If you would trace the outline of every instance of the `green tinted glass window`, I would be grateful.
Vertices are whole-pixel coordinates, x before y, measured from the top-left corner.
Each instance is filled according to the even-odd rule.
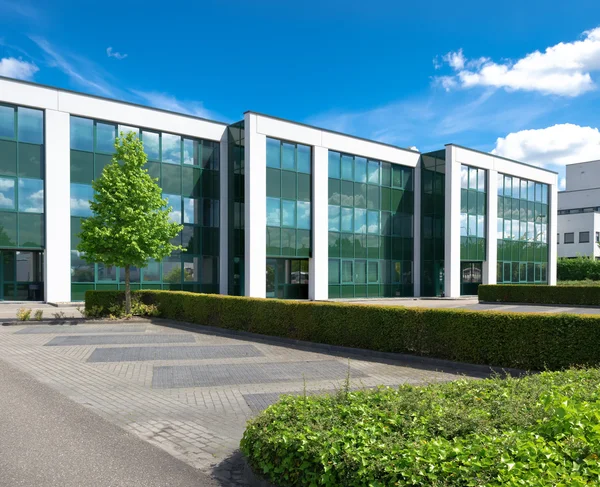
[[[181,164],[181,138],[180,136],[164,133],[162,133],[161,142],[162,162],[170,164]]]
[[[43,146],[33,144],[19,143],[18,151],[19,153],[19,177],[37,178],[41,179],[44,177],[43,156]]]
[[[298,144],[297,149],[297,171],[300,173],[311,174],[311,149],[310,147]]]
[[[279,169],[281,166],[281,146],[280,141],[275,139],[267,138],[267,166],[273,168]]]
[[[96,153],[94,156],[94,168],[95,180],[101,177],[104,167],[108,165],[112,162],[112,156],[104,154],[100,154]]]
[[[338,152],[330,151],[328,153],[328,172],[330,178],[339,179],[340,177],[340,162],[341,156]]]
[[[13,247],[17,245],[17,213],[5,212],[0,212],[0,247]]]
[[[37,179],[32,179],[20,178],[18,185],[18,201],[19,199],[18,209],[20,212],[35,213],[44,213],[44,187],[43,180]]]
[[[0,138],[6,138],[15,139],[15,109],[12,107],[0,105]]]
[[[70,148],[74,150],[93,152],[94,148],[94,139],[93,135],[94,131],[94,120],[71,116],[70,119]]]
[[[21,142],[26,142],[34,144],[43,144],[44,139],[43,132],[43,112],[44,111],[21,107],[17,107],[18,123],[18,140]]]
[[[12,210],[16,209],[15,192],[15,179],[11,178],[0,178],[0,209]]]
[[[17,172],[17,143],[13,141],[0,140],[0,175],[5,176],[16,176]]]
[[[167,193],[174,194],[181,194],[181,167],[173,165],[170,163],[162,166],[162,176],[161,183],[163,191]]]
[[[30,214],[20,213],[18,222],[19,232],[19,247],[26,247],[37,248],[44,246],[44,219],[43,215]]]
[[[267,196],[279,198],[281,195],[281,170],[275,169],[269,167],[267,170],[267,181],[266,188]]]
[[[144,150],[147,155],[149,160],[154,161],[160,161],[160,137],[158,133],[151,132],[147,131],[142,131],[142,139]]]
[[[200,183],[200,170],[196,168],[188,167],[182,167],[182,195],[190,197],[199,197],[201,188]]]
[[[95,151],[98,152],[108,153],[112,154],[114,151],[114,147],[116,131],[116,127],[115,125],[98,122],[96,124],[96,136]]]

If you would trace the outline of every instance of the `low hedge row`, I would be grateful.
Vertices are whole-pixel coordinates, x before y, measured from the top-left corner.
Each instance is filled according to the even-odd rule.
[[[480,285],[478,289],[478,296],[480,301],[493,302],[506,302],[540,304],[581,305],[596,306],[600,305],[600,286],[554,286],[509,284],[505,285]]]
[[[600,280],[600,261],[593,258],[583,256],[576,258],[560,258],[557,262],[557,276],[558,280],[571,280],[575,281],[586,280],[592,280],[596,281]]]
[[[240,447],[253,469],[280,487],[317,486],[381,487],[386,486],[457,487],[474,486],[544,487],[549,486],[578,487],[600,485],[600,388],[600,370],[592,369],[545,373],[518,379],[472,381],[464,380],[421,387],[406,385],[397,389],[351,392],[344,390],[333,396],[285,397],[249,422]]]
[[[447,309],[426,309],[340,303],[289,301],[199,294],[175,291],[134,291],[133,298],[156,306],[160,317],[192,323],[326,344],[359,348],[377,351],[413,354],[465,362],[535,370],[564,368],[573,365],[600,365],[600,319],[593,316],[482,312]],[[87,291],[85,308],[95,314],[109,314],[111,307],[123,303],[123,293],[115,291]]]

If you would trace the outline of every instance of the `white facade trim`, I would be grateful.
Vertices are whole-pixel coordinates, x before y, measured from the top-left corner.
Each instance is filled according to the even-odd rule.
[[[322,147],[314,147],[312,151],[313,155],[312,174],[312,201],[311,205],[312,215],[312,256],[309,261],[309,300],[328,300],[328,286],[329,282],[328,267],[328,163],[328,150]]]
[[[456,152],[457,148],[452,146],[446,146],[445,203],[445,237],[444,270],[445,275],[444,290],[446,297],[459,297],[461,294],[461,277],[460,266],[461,260],[460,249],[461,239],[460,232],[461,228],[460,221],[461,195],[461,163],[457,158]]]

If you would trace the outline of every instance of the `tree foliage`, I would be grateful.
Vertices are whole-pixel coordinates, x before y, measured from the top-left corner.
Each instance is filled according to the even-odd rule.
[[[152,179],[144,167],[147,161],[142,143],[134,132],[130,132],[126,135],[122,134],[115,140],[115,153],[110,164],[105,167],[100,178],[93,180],[94,200],[89,204],[93,215],[82,222],[78,250],[83,252],[83,258],[90,263],[97,262],[126,268],[126,291],[129,295],[129,270],[131,265],[143,269],[148,263],[149,259],[160,260],[183,247],[174,245],[170,242],[182,229],[182,225],[170,221],[169,216],[171,209],[162,195],[156,180]]]

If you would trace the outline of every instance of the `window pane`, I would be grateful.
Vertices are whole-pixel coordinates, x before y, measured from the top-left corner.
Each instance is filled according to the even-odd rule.
[[[476,168],[469,167],[469,189],[472,189],[476,190],[477,188],[477,176],[478,172]]]
[[[272,226],[280,226],[280,198],[267,197],[267,225]]]
[[[328,271],[329,279],[329,283],[332,284],[338,284],[340,281],[340,261],[338,260],[329,260],[329,273]]]
[[[302,229],[310,229],[311,225],[311,211],[309,202],[300,202],[300,200],[297,204],[297,228]]]
[[[38,213],[44,213],[44,188],[43,181],[39,179],[31,179],[19,178],[19,211],[23,212]]]
[[[368,210],[367,215],[368,215],[367,224],[367,229],[368,233],[375,234],[379,234],[379,213],[378,211]]]
[[[468,167],[464,165],[461,165],[461,188],[464,189],[468,189],[469,177],[468,171]]]
[[[113,125],[105,124],[97,121],[96,126],[96,151],[98,152],[113,153],[115,150],[114,145],[115,141],[115,137],[116,127]]]
[[[187,139],[183,139],[183,163],[189,165],[198,165],[198,142],[193,140]]]
[[[17,143],[13,141],[0,140],[0,174],[7,176],[17,176]]]
[[[354,233],[366,233],[366,210],[360,209],[355,209],[354,212]]]
[[[353,262],[351,261],[342,261],[342,282],[345,283],[352,283],[353,281],[354,274],[353,273]]]
[[[19,176],[33,178],[44,178],[43,163],[43,146],[35,144],[19,143]]]
[[[92,215],[89,204],[90,201],[93,200],[94,194],[92,187],[89,185],[71,183],[70,188],[70,200],[71,216],[78,216],[87,217]]]
[[[182,195],[190,197],[199,197],[201,193],[200,175],[201,173],[200,169],[196,168],[188,167],[182,167]]]
[[[380,181],[380,163],[377,161],[368,161],[368,182],[371,184],[375,184],[379,185]]]
[[[353,232],[353,214],[354,212],[352,208],[341,208],[341,232]]]
[[[367,162],[365,158],[361,157],[355,157],[354,162],[355,162],[354,169],[354,177],[356,182],[362,183],[366,183],[367,179]]]
[[[71,116],[70,119],[70,145],[71,149],[93,152],[93,120]]]
[[[167,200],[166,207],[171,207],[171,211],[169,217],[170,221],[177,223],[181,223],[182,219],[181,204],[182,206],[181,196],[177,195],[169,194],[163,194],[162,197]]]
[[[328,151],[328,165],[329,177],[331,178],[340,179],[340,154],[332,151]]]
[[[286,171],[281,171],[281,191],[283,196],[290,199],[297,199],[297,173],[295,172],[284,170]]]
[[[219,170],[219,144],[211,141],[204,140],[202,143],[202,160],[201,167],[204,169]]]
[[[140,133],[140,128],[119,124],[117,127],[117,134],[120,138],[122,133],[124,138],[125,137],[130,133],[128,132],[133,132],[138,138]]]
[[[17,213],[0,212],[0,246],[17,246]]]
[[[296,169],[295,158],[295,145],[293,144],[282,142],[282,169],[294,170]]]
[[[308,146],[300,145],[300,143],[297,147],[297,172],[309,174],[311,173],[311,148]]]
[[[485,217],[481,215],[477,215],[477,236],[483,238],[485,237]]]
[[[42,247],[44,244],[44,215],[28,214],[19,214],[19,246],[24,247]]]
[[[267,138],[267,167],[280,168],[281,166],[281,145],[279,141],[275,139]]]
[[[297,199],[303,201],[311,201],[311,178],[309,175],[301,173],[297,173],[298,187],[298,192]]]
[[[180,194],[182,190],[181,187],[181,167],[170,165],[162,165],[162,175],[161,186],[163,191],[167,193],[176,194]]]
[[[147,154],[149,160],[156,161],[160,161],[160,153],[159,134],[151,132],[142,131],[142,139],[145,153]]]
[[[184,207],[184,223],[196,224],[199,223],[200,208],[200,204],[199,200],[195,199],[187,198],[183,198]]]
[[[43,111],[31,109],[30,108],[18,107],[17,111],[18,113],[18,140],[22,142],[27,142],[37,144],[43,144]]]
[[[333,231],[340,232],[340,206],[331,206],[331,204],[328,208],[328,213],[329,231]]]
[[[267,177],[266,188],[267,196],[276,197],[281,197],[281,171],[277,169],[267,168]]]
[[[13,107],[9,107],[0,105],[0,137],[4,137],[14,139],[15,137],[15,111]]]
[[[515,177],[514,179],[513,177],[513,184],[512,197],[516,199],[519,199],[520,191],[520,179]]]
[[[289,227],[296,227],[296,201],[282,200],[282,226]]]
[[[143,278],[142,278],[144,282],[160,282],[160,263],[153,260],[148,262],[146,267],[142,269],[142,274]]]
[[[172,134],[162,133],[162,162],[173,164],[181,164],[181,137]]]
[[[483,192],[486,190],[486,171],[483,169],[478,169],[478,191]]]
[[[94,282],[95,278],[95,273],[94,264],[88,264],[83,258],[83,253],[72,249],[71,254],[71,282]]]
[[[15,179],[7,178],[0,178],[0,209],[15,209]]]
[[[165,260],[162,263],[163,282],[168,283],[181,283],[182,280],[181,275],[181,263],[179,258],[170,257]]]
[[[355,264],[355,281],[357,284],[361,284],[366,283],[366,261],[362,260],[358,260],[360,261],[355,261],[354,266]]]
[[[370,261],[368,263],[368,282],[370,283],[374,283],[379,282],[379,267],[378,262]]]
[[[341,175],[342,179],[349,180],[353,180],[354,161],[352,156],[342,155],[341,160]]]

